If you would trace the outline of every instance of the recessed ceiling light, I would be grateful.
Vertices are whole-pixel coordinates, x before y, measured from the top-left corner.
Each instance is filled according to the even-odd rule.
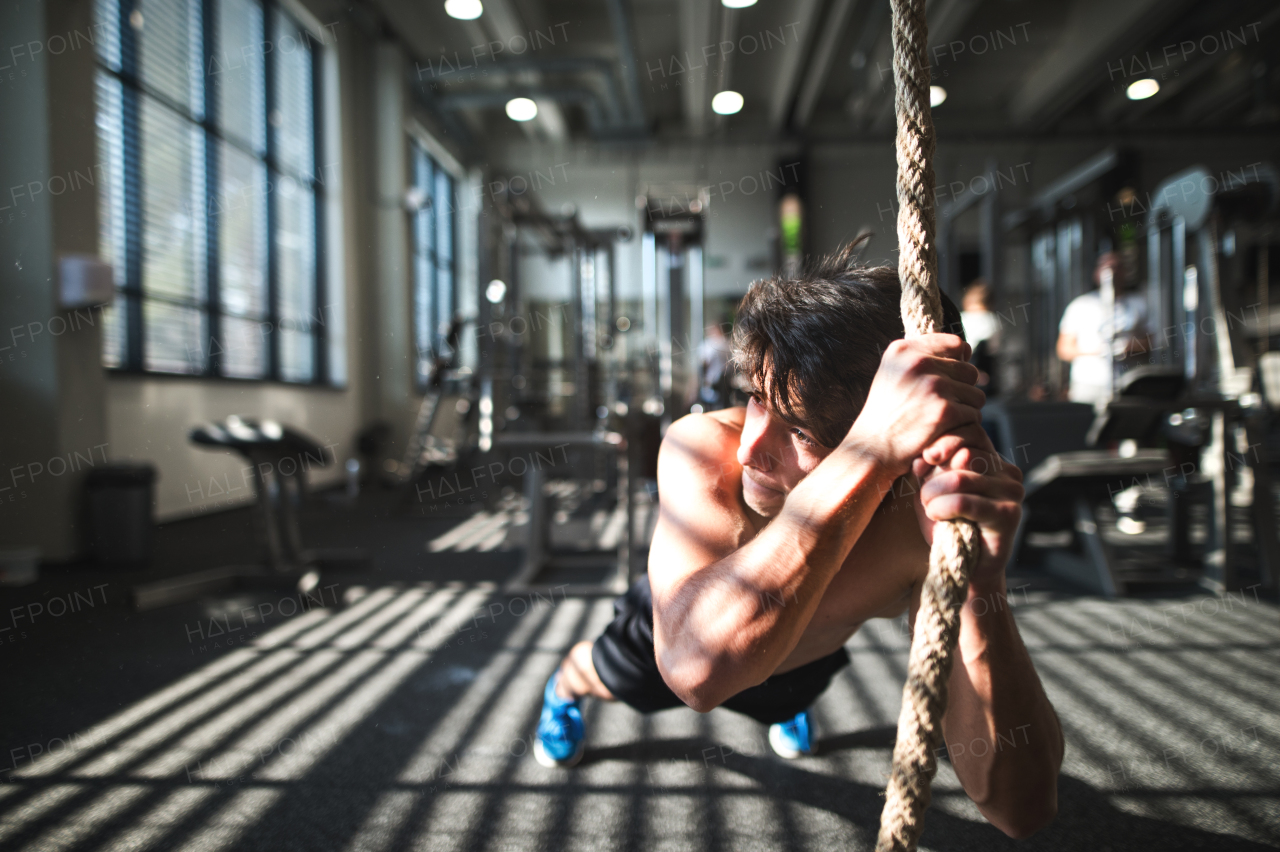
[[[1158,92],[1160,87],[1158,82],[1154,79],[1148,78],[1133,81],[1127,88],[1125,93],[1130,100],[1141,100],[1149,98],[1153,96]]]
[[[516,121],[529,121],[536,117],[538,110],[536,103],[532,99],[521,97],[517,97],[508,101],[505,108],[508,117]]]
[[[930,87],[930,103],[931,107],[936,107],[942,104],[947,99],[947,92],[943,86],[934,85]]]
[[[481,16],[483,9],[482,0],[445,0],[445,10],[448,15],[456,19],[465,20],[473,20]]]
[[[758,0],[722,0],[723,7],[736,9],[739,8],[745,8],[754,5]]]
[[[730,115],[738,113],[742,108],[744,104],[744,100],[742,95],[735,91],[728,90],[717,93],[712,100],[712,108],[715,113],[722,115]]]

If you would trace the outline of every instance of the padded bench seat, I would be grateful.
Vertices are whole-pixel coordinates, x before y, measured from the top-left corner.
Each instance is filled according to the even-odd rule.
[[[1084,493],[1105,490],[1110,494],[1130,485],[1135,478],[1163,476],[1178,470],[1165,449],[1138,449],[1134,455],[1122,456],[1111,450],[1085,450],[1060,453],[1049,456],[1024,477],[1024,485],[1027,500],[1036,502],[1069,499]]]

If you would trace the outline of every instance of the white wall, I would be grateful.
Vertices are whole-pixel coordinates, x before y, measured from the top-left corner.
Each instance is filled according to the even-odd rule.
[[[57,539],[70,535],[69,498],[73,484],[69,475],[32,479],[53,458],[71,449],[59,441],[59,337],[35,334],[58,316],[49,282],[54,274],[53,216],[49,193],[42,192],[53,169],[50,146],[48,73],[44,63],[24,62],[23,66],[5,72],[6,84],[0,91],[0,179],[8,196],[0,201],[0,315],[0,431],[0,546],[39,546],[48,554],[57,547]],[[0,11],[0,29],[13,44],[40,43],[46,31],[43,10],[36,4],[6,4]],[[10,187],[30,188],[13,195]]]
[[[707,297],[741,296],[751,281],[771,269],[776,231],[774,205],[778,196],[777,178],[765,189],[766,172],[778,173],[777,153],[771,145],[656,146],[644,151],[605,150],[592,146],[543,146],[530,144],[511,147],[495,157],[493,180],[510,180],[513,190],[526,191],[549,212],[558,213],[565,204],[574,204],[584,225],[590,228],[630,227],[635,235],[643,230],[643,211],[635,206],[637,195],[648,193],[667,208],[685,207],[702,193],[708,200],[706,216]],[[616,246],[617,292],[620,300],[641,299],[639,238]],[[543,285],[525,279],[526,295]]]
[[[146,461],[158,468],[156,519],[164,521],[253,502],[252,483],[245,462],[239,454],[218,452],[192,445],[187,438],[192,426],[236,415],[273,419],[303,431],[331,449],[338,463],[328,468],[309,471],[312,484],[322,484],[342,478],[341,462],[353,454],[353,437],[361,422],[352,390],[324,390],[281,387],[277,385],[130,376],[112,376],[107,397],[108,456],[114,461]]]
[[[1001,202],[1005,209],[1018,205],[1081,163],[1112,145],[1131,148],[1137,153],[1140,181],[1151,189],[1169,175],[1201,162],[1214,175],[1262,160],[1274,160],[1279,153],[1273,139],[1239,137],[1231,140],[1163,139],[1148,137],[1138,140],[1078,139],[1022,141],[995,144],[941,142],[934,162],[940,205],[950,201],[956,188],[984,175],[988,158],[995,158],[1003,174],[1014,174],[1014,184],[1002,184]],[[829,251],[867,226],[877,234],[867,258],[896,263],[896,206],[894,149],[890,140],[863,143],[817,145],[810,149],[808,195],[813,250]],[[976,240],[976,221],[969,219],[961,223],[961,235]]]

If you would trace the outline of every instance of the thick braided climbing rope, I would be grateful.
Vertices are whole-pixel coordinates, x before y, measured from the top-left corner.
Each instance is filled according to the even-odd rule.
[[[931,781],[936,769],[936,751],[942,743],[942,719],[947,703],[947,684],[959,631],[960,610],[966,598],[970,571],[978,554],[978,532],[974,523],[942,522],[935,527],[930,562],[917,613],[890,777],[876,851],[915,850],[931,795]],[[891,0],[897,127],[896,138],[898,214],[899,273],[902,284],[902,314],[907,337],[933,332],[942,325],[942,307],[937,285],[933,157],[935,142],[931,112],[925,0]]]

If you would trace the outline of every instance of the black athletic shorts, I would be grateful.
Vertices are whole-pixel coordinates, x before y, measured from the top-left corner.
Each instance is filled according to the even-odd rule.
[[[592,657],[598,675],[614,696],[644,714],[684,705],[662,678],[656,663],[653,633],[653,608],[650,584],[647,575],[640,578],[624,596],[614,601],[615,618],[593,645]],[[776,675],[727,699],[722,706],[767,724],[786,721],[810,706],[827,687],[834,674],[849,663],[848,652],[842,647],[831,654],[784,673]]]

